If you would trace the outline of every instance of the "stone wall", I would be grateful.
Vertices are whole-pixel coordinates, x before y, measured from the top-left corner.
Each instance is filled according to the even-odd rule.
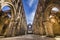
[[[46,36],[52,36],[52,37],[56,35],[60,35],[60,34],[59,30],[60,32],[59,28],[60,30],[60,26],[59,22],[57,22],[53,23],[55,24],[51,23],[51,19],[49,19],[49,15],[52,14],[53,16],[53,11],[51,14],[51,11],[53,7],[57,7],[59,11],[60,11],[60,5],[59,7],[60,1],[58,0],[39,0],[39,1],[36,12],[35,17],[33,23],[33,32],[34,34],[38,34],[41,35],[46,34]],[[59,14],[60,12],[59,13],[58,11],[57,13],[54,14],[56,15],[57,19],[58,20],[56,20],[56,18],[54,19],[53,17],[52,20],[53,18],[55,22],[55,19],[56,21],[59,21],[60,20],[58,16],[59,16]]]
[[[5,23],[1,24],[2,25],[4,25],[3,26],[2,26],[0,26],[1,27],[0,34],[0,35],[5,36],[14,36],[18,35],[25,34],[26,29],[27,25],[25,13],[23,7],[22,0],[8,0],[10,1],[6,0],[0,0],[4,2],[1,2],[1,9],[5,6],[10,6],[11,8],[11,14],[12,16],[9,23],[5,29],[4,26],[5,25],[2,24],[4,24]],[[4,33],[2,35],[1,31],[2,33],[4,31]],[[3,29],[4,27],[5,30],[5,32]]]
[[[44,0],[39,0],[36,12],[35,17],[33,23],[33,33],[36,34],[40,34],[41,35],[45,34],[43,24],[43,10],[44,4]]]

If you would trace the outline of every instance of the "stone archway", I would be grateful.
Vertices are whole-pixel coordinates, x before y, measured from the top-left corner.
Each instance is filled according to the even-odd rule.
[[[44,24],[47,37],[48,36],[55,36],[55,34],[59,35],[58,34],[60,35],[59,29],[60,31],[59,27],[60,29],[59,25],[60,27],[58,20],[60,21],[59,17],[58,19],[58,14],[60,14],[59,10],[60,12],[60,8],[59,4],[52,4],[48,5],[44,13],[44,18],[45,16],[44,20],[45,20]],[[54,11],[51,10],[56,10]]]
[[[9,21],[9,22],[7,26],[6,25],[7,29],[6,27],[4,33],[3,30],[4,26],[3,26],[1,31],[3,32],[3,34],[1,33],[1,35],[8,36],[12,36],[14,28],[14,22],[15,18],[14,20],[16,13],[16,11],[14,6],[12,6],[14,5],[8,2],[4,2],[1,8],[1,9],[6,6],[10,7],[11,8],[10,12],[11,16],[10,20],[8,17]],[[6,18],[6,20],[7,20],[7,19]]]

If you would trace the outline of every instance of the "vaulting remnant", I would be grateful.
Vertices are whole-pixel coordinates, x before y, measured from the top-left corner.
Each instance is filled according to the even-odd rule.
[[[26,21],[25,17],[26,19],[25,15],[24,8],[23,10],[22,0],[1,0],[0,5],[1,3],[0,8],[0,35],[5,36],[14,36],[18,35],[25,34],[26,29],[27,25]],[[10,10],[4,11],[1,10],[6,6],[7,6],[11,9]]]

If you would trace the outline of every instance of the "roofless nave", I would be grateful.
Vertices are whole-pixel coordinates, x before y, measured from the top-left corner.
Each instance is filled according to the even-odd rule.
[[[9,37],[12,36],[10,37],[14,36],[18,36],[24,34],[26,34],[27,30],[27,25],[25,13],[23,7],[22,0],[0,0],[0,34],[1,36],[5,36]],[[60,5],[60,0],[37,0],[39,1],[38,4],[37,8],[33,22],[32,27],[33,31],[32,29],[33,33],[34,34],[43,35],[50,36],[55,37],[53,36],[60,35],[60,7],[59,3]],[[6,6],[7,6],[11,9],[10,10],[4,11],[1,10]]]

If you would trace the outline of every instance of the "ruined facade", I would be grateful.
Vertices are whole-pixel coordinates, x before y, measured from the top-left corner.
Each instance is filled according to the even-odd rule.
[[[0,35],[3,36],[15,36],[25,34],[27,29],[27,26],[25,13],[23,7],[22,0],[0,0]],[[60,0],[37,0],[39,1],[38,4],[36,12],[33,23],[32,28],[33,26],[33,33],[35,34],[44,35],[45,34],[47,36],[51,36],[60,35]],[[2,9],[6,6],[10,7],[10,10],[6,11],[2,11]],[[6,15],[9,13],[10,16]]]
[[[59,6],[60,2],[59,0],[51,0],[49,1],[48,2],[46,6],[46,8],[44,12],[44,21],[45,19],[44,25],[47,37],[48,36],[53,36],[60,35],[60,31],[59,33],[60,29],[60,22],[59,22],[60,20],[59,16],[60,18],[59,14],[60,16],[60,4]],[[57,12],[57,10],[58,10],[58,11]]]
[[[11,7],[9,8],[11,9],[10,12],[11,16],[10,14],[11,18],[9,19],[8,17],[9,21],[8,26],[7,24],[5,28],[4,29],[5,24],[4,26],[5,22],[4,24],[5,20],[4,22],[2,21],[0,24],[1,25],[0,28],[1,26],[0,31],[0,35],[7,36],[14,36],[18,35],[25,34],[26,28],[27,26],[25,14],[23,7],[22,0],[1,0],[0,3],[0,10],[5,6]],[[0,19],[2,20],[4,19]],[[6,20],[7,20],[7,19],[6,18]],[[5,30],[5,31],[4,32],[4,30]]]
[[[60,17],[59,19],[60,15],[59,17],[60,13],[60,7],[59,3],[60,5],[60,0],[39,0],[39,1],[36,12],[35,17],[33,23],[33,33],[36,34],[40,34],[41,35],[46,34],[46,36],[52,36],[52,37],[56,35],[60,35],[60,31],[59,33],[60,29],[60,23],[59,25]],[[57,10],[56,11],[56,9],[57,9]],[[53,16],[50,16],[51,15]]]

